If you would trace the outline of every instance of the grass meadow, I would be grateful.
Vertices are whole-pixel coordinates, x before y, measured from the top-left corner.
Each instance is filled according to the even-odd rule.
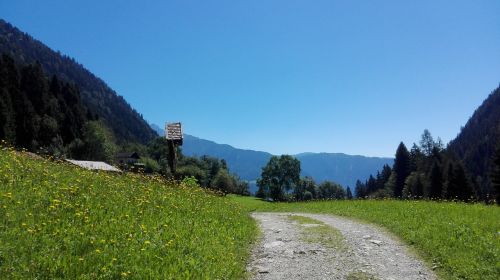
[[[214,195],[200,188],[191,179],[180,183],[165,181],[161,178],[130,174],[115,174],[90,171],[44,159],[33,159],[23,154],[5,148],[0,151],[0,278],[5,279],[222,279],[239,279],[245,277],[245,263],[248,257],[249,244],[257,234],[257,228],[245,209],[228,199]]]
[[[246,277],[245,268],[251,244],[258,235],[257,225],[248,215],[253,211],[307,212],[340,215],[379,225],[400,238],[428,263],[444,279],[500,279],[500,207],[475,204],[444,202],[382,200],[352,201],[324,201],[293,203],[269,203],[254,198],[234,196],[220,197],[202,189],[191,179],[179,183],[155,177],[132,174],[118,174],[90,171],[48,159],[34,159],[28,155],[5,148],[0,150],[0,279],[144,279],[240,279]]]
[[[470,204],[450,202],[381,200],[323,201],[285,203],[272,203],[249,197],[232,196],[231,198],[245,207],[249,212],[254,211],[303,212],[333,214],[343,216],[378,225],[397,236],[407,244],[433,268],[442,279],[500,279],[500,207],[480,204]]]

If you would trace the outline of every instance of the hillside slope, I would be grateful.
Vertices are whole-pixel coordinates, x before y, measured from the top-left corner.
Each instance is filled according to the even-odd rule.
[[[384,164],[388,164],[392,166],[393,159],[389,158],[372,158],[361,156],[354,156],[337,153],[304,153],[295,155],[301,162],[302,176],[312,176],[315,180],[319,182],[327,180],[334,181],[344,186],[349,186],[353,187],[358,179],[364,181],[371,174],[382,168]],[[258,151],[238,149],[226,144],[219,144],[212,141],[202,139],[189,135],[185,135],[184,142],[182,149],[184,154],[190,156],[197,156],[208,155],[226,160],[231,171],[239,175],[242,179],[252,181],[260,177],[262,168],[268,162],[272,155],[269,153]]]
[[[256,226],[246,212],[227,198],[218,196],[203,189],[191,180],[185,180],[180,183],[166,180],[160,177],[100,172],[81,169],[63,162],[34,158],[33,154],[26,154],[0,147],[0,279],[234,279],[242,279],[250,242],[256,235]]]
[[[29,64],[37,61],[42,65],[44,72],[50,75],[55,75],[67,82],[75,83],[80,90],[83,103],[100,117],[113,132],[119,142],[133,142],[146,143],[157,135],[156,134],[138,112],[133,109],[125,100],[114,91],[102,80],[94,75],[88,70],[71,58],[54,51],[39,41],[24,33],[10,24],[0,18],[0,54],[5,53],[11,56],[20,64]]]
[[[500,86],[494,90],[482,104],[474,113],[463,128],[457,137],[449,143],[448,149],[456,154],[462,160],[466,167],[473,177],[482,177],[478,181],[483,193],[491,193],[491,185],[489,176],[492,166],[492,159],[496,146],[500,144]]]

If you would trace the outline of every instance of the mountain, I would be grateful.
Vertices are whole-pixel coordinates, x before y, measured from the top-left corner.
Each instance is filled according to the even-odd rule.
[[[104,81],[97,77],[73,59],[58,52],[54,51],[36,39],[14,27],[0,18],[0,54],[7,54],[13,58],[20,65],[32,64],[38,62],[42,67],[44,73],[50,76],[55,75],[63,81],[74,84],[80,91],[83,104],[93,112],[97,114],[107,127],[111,129],[116,139],[120,143],[131,142],[146,143],[157,135],[156,134],[138,112],[133,109],[125,100],[109,87]]]
[[[448,144],[448,149],[456,154],[462,161],[473,178],[478,178],[475,183],[481,187],[483,194],[488,193],[492,193],[491,185],[489,176],[492,166],[492,161],[495,149],[500,143],[500,86],[495,89],[475,112],[462,129],[457,137]]]
[[[355,156],[337,153],[303,153],[294,156],[301,161],[302,173],[303,176],[310,176],[319,182],[327,180],[334,181],[344,186],[349,186],[354,187],[356,180],[366,180],[370,174],[374,173],[382,168],[384,164],[388,164],[392,166],[393,159],[389,158],[375,158],[360,156]],[[226,160],[230,170],[238,175],[245,180],[253,181],[260,177],[262,168],[271,158],[272,154],[265,152],[239,149],[225,144],[220,144],[188,135],[184,135],[184,143],[182,147],[183,154],[190,156],[199,156],[208,155]]]
[[[272,155],[269,153],[257,151],[238,149],[226,144],[219,144],[212,141],[202,139],[189,135],[185,134],[182,149],[183,154],[189,156],[201,156],[206,155],[223,159],[227,162],[229,169],[233,172],[239,175],[242,179],[251,181],[260,177],[262,167],[268,162]]]
[[[341,153],[303,153],[294,156],[301,161],[302,175],[305,176],[309,176],[320,182],[328,180],[335,181],[345,187],[348,186],[354,188],[356,180],[364,181],[377,170],[381,170],[385,164],[392,166],[393,162],[393,158],[388,158],[368,157],[356,155],[349,155]]]
[[[159,126],[155,124],[151,123],[150,126],[159,136],[164,136],[165,134],[165,130],[163,129]]]

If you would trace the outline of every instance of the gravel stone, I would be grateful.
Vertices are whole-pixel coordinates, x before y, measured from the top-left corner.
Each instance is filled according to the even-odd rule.
[[[399,240],[378,227],[331,215],[292,213],[253,213],[252,217],[257,220],[263,233],[262,240],[254,248],[251,260],[247,266],[247,270],[251,273],[253,279],[284,279],[288,280],[311,279],[346,279],[351,273],[366,273],[378,279],[405,279],[412,280],[437,279],[436,275],[412,254],[408,250]],[[296,215],[303,216],[318,220],[329,226],[338,229],[344,237],[347,249],[338,250],[318,243],[308,243],[303,240],[303,230],[311,225],[302,225],[289,219],[289,215]]]

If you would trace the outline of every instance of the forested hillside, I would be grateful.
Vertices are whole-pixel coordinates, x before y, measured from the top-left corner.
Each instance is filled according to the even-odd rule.
[[[115,136],[118,143],[121,144],[128,142],[146,143],[155,137],[156,134],[138,112],[133,109],[125,100],[114,91],[106,85],[106,83],[94,75],[73,59],[58,52],[54,51],[39,41],[34,39],[29,35],[24,33],[0,18],[0,54],[4,53],[14,58],[15,62],[23,65],[32,64],[38,61],[47,76],[57,75],[62,81],[74,84],[80,91],[81,98],[84,105],[100,117],[107,127],[109,127]]]
[[[493,158],[495,151],[500,146],[500,87],[497,87],[475,112],[461,131],[457,138],[450,142],[448,149],[456,154],[462,161],[474,179],[475,183],[480,187],[482,193],[492,193],[493,189],[490,175],[493,170]]]
[[[416,199],[424,198],[437,199],[456,199],[464,201],[477,200],[500,203],[500,87],[495,89],[475,112],[462,129],[457,138],[451,141],[445,149],[440,140],[435,141],[428,130],[424,131],[419,145],[414,144],[409,151],[402,142],[397,149],[394,165],[384,169],[364,182],[359,181],[356,185],[356,196],[361,197],[400,197]]]

